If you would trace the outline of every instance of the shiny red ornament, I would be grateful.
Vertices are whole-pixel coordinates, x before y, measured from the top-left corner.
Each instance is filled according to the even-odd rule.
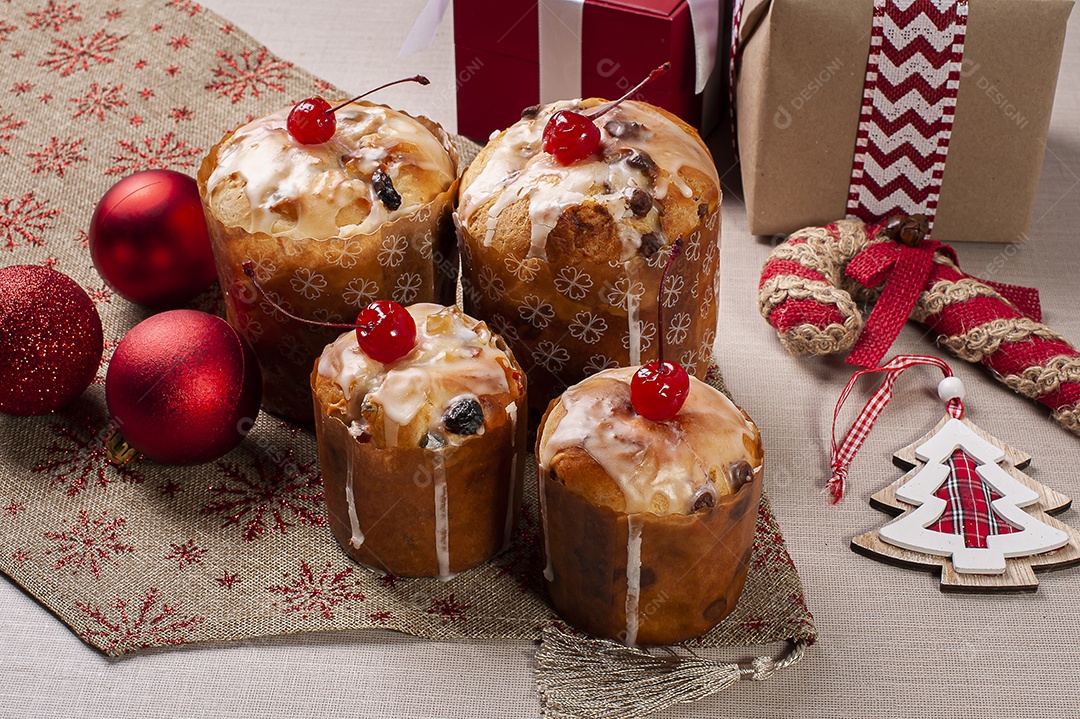
[[[375,300],[358,313],[356,324],[356,331],[359,347],[369,356],[377,361],[384,363],[393,362],[403,357],[413,349],[416,343],[416,326],[412,315],[399,303],[389,300]]]
[[[111,360],[105,383],[106,399],[113,421],[125,441],[149,459],[166,464],[194,464],[216,460],[239,444],[254,424],[261,400],[261,375],[253,351],[223,318],[192,310],[173,310],[154,315],[135,326],[119,344]]]
[[[148,170],[135,173],[118,182],[101,198],[91,220],[88,236],[89,247],[94,266],[105,281],[117,294],[135,303],[161,309],[182,306],[196,297],[216,279],[214,260],[196,181],[187,175],[169,170]]]
[[[63,273],[38,265],[16,265],[0,269],[0,412],[21,416],[40,415],[68,406],[93,382],[103,354],[102,324],[93,302],[82,288]]]

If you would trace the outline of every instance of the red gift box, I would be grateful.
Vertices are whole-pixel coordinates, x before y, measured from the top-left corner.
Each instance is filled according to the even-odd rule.
[[[703,94],[695,94],[695,37],[688,0],[586,0],[582,9],[581,78],[581,97],[618,98],[661,63],[671,61],[672,70],[651,83],[635,97],[667,109],[697,127],[702,127]],[[540,102],[539,12],[547,12],[542,3],[508,2],[504,0],[454,0],[455,51],[457,82],[458,133],[480,140],[518,121],[522,109]]]

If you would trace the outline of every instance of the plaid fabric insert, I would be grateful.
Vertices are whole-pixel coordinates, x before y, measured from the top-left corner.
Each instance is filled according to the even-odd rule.
[[[1001,497],[976,472],[977,462],[958,447],[952,454],[948,462],[950,472],[949,477],[934,495],[946,501],[946,507],[940,518],[927,528],[932,531],[962,535],[967,548],[986,548],[986,538],[992,535],[1012,533],[1019,530],[998,516],[991,507],[991,502]]]

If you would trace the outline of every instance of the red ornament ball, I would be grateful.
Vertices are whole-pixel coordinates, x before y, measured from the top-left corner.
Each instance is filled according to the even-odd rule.
[[[216,279],[214,260],[196,181],[187,175],[169,170],[148,170],[134,173],[115,184],[100,200],[91,221],[88,237],[89,247],[94,266],[105,281],[116,293],[133,302],[157,308],[179,307],[195,298]]]
[[[239,444],[256,421],[261,400],[261,375],[253,351],[226,321],[214,315],[192,310],[173,310],[154,315],[135,326],[119,344],[110,363],[105,385],[108,409],[123,438],[147,458],[165,464],[194,464],[216,460]]]
[[[22,416],[41,415],[66,406],[75,400],[94,380],[103,352],[103,337],[101,321],[92,301],[81,287],[63,273],[38,265],[17,265],[0,269],[0,412]]]

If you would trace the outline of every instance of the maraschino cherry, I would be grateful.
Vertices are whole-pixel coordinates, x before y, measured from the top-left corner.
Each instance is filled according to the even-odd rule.
[[[336,129],[336,121],[335,112],[345,106],[370,94],[390,86],[407,82],[416,82],[422,85],[428,85],[430,81],[425,76],[418,75],[386,83],[359,95],[347,101],[332,107],[327,101],[318,96],[305,99],[295,105],[287,118],[287,131],[300,144],[319,144],[328,141],[333,135]]]
[[[560,164],[567,165],[591,155],[599,145],[601,137],[600,132],[594,121],[614,108],[637,92],[648,83],[667,72],[671,66],[669,62],[665,62],[654,70],[643,80],[618,99],[605,105],[597,112],[590,114],[584,114],[569,110],[560,110],[550,117],[543,131],[543,149],[554,156]]]
[[[687,398],[690,384],[689,375],[679,363],[664,361],[664,340],[660,335],[659,344],[658,359],[643,365],[633,376],[630,387],[630,397],[632,405],[637,413],[653,421],[660,422],[668,421],[676,416]],[[662,318],[663,296],[667,273],[673,262],[681,252],[683,245],[680,237],[672,245],[669,257],[662,274],[657,309],[657,321],[658,333],[662,333],[663,323]]]
[[[359,312],[355,325],[315,321],[299,317],[285,310],[267,294],[255,277],[254,265],[250,260],[244,262],[242,268],[244,273],[253,283],[258,291],[280,312],[291,319],[310,325],[341,329],[355,329],[360,349],[371,358],[382,363],[392,363],[407,355],[416,344],[416,324],[411,314],[400,304],[391,300],[375,300]]]

